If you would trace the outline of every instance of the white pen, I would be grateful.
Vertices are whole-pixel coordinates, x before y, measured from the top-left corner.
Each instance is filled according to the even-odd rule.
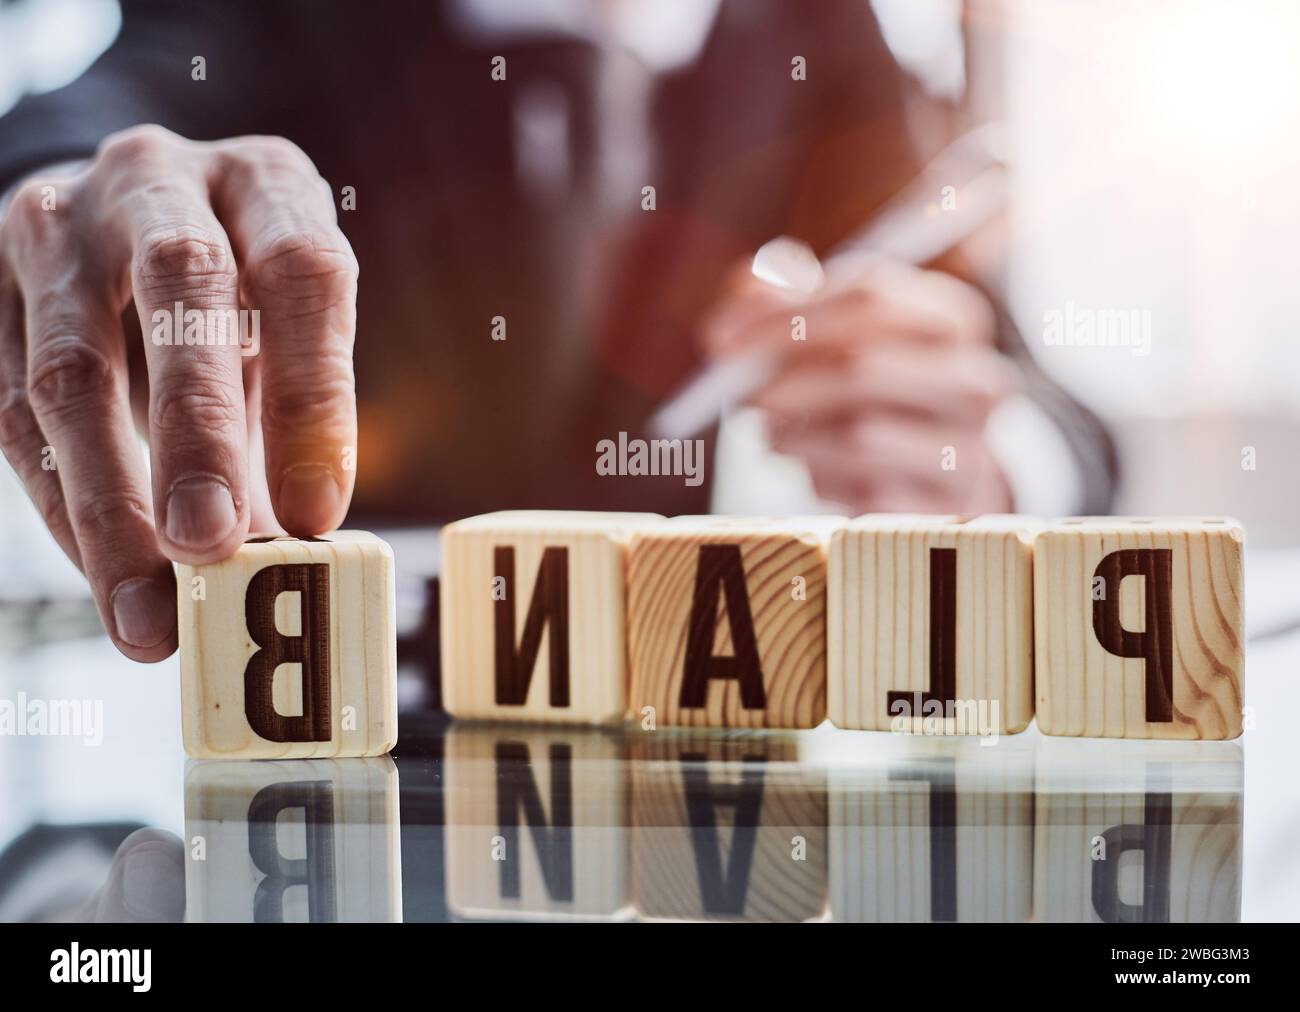
[[[912,182],[886,204],[865,231],[833,252],[832,258],[857,252],[870,253],[914,264],[926,263],[959,244],[1002,209],[1006,200],[1006,173],[997,151],[996,125],[985,125],[963,136],[943,150]],[[724,414],[745,402],[775,376],[782,356],[776,349],[763,348],[712,363],[675,393],[649,419],[647,428],[652,438],[691,438],[719,421]],[[824,283],[825,273],[815,253],[805,242],[783,235],[763,244],[755,254],[751,270],[754,276],[777,286],[812,295]],[[931,209],[940,188],[962,180],[959,202],[952,210]]]

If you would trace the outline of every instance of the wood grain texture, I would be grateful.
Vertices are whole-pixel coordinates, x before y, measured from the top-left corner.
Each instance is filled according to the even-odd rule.
[[[182,720],[185,749],[194,758],[314,758],[382,755],[396,743],[396,648],[393,557],[388,545],[371,533],[343,530],[315,539],[261,536],[252,538],[231,558],[218,564],[177,567],[182,693]]]
[[[442,532],[441,625],[443,694],[445,709],[460,718],[599,724],[623,721],[627,708],[625,590],[626,546],[634,530],[663,521],[658,515],[519,511],[488,514],[449,524]]]
[[[1224,519],[1073,518],[1055,522],[1041,534],[1035,548],[1036,716],[1044,734],[1139,738],[1231,739],[1241,735],[1244,686],[1243,530],[1235,521]]]
[[[821,723],[825,715],[826,538],[839,520],[828,518],[776,519],[680,518],[636,535],[631,548],[628,576],[629,612],[629,657],[633,716],[640,721],[651,706],[657,726],[807,728]]]
[[[971,739],[948,739],[941,744],[969,743],[969,748],[922,760],[911,758],[874,766],[831,770],[830,897],[832,919],[838,922],[894,923],[935,922],[1017,923],[1031,919],[1034,818],[1034,767],[1032,750],[1007,755],[1005,749],[985,749]]]
[[[1037,759],[1034,864],[1034,918],[1043,922],[1133,923],[1138,922],[1209,923],[1239,921],[1241,900],[1243,768],[1242,751],[1236,743],[1112,741],[1048,738],[1041,740]]]
[[[629,863],[628,790],[617,764],[623,753],[621,739],[591,728],[496,727],[457,723],[447,737],[444,768],[448,904],[457,917],[499,920],[624,920],[631,914],[627,880]]]
[[[828,617],[828,717],[841,728],[956,733],[1015,733],[1025,729],[1033,715],[1032,545],[1037,522],[1028,517],[990,516],[975,518],[899,515],[868,515],[856,519],[832,536],[829,552]],[[941,706],[934,717],[925,716],[932,706]],[[918,714],[916,693],[922,693]]]
[[[402,916],[398,781],[397,768],[388,756],[362,759],[287,761],[190,761],[185,777],[185,868],[186,920],[190,922],[401,922]]]
[[[670,730],[644,733],[631,743],[633,826],[632,857],[634,902],[641,918],[653,920],[773,922],[819,920],[826,915],[827,861],[827,798],[825,773],[814,766],[801,766],[799,746],[790,737],[739,731],[724,736],[697,731]]]

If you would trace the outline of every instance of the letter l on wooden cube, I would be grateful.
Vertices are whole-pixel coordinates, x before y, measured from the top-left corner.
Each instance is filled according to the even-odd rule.
[[[215,564],[177,567],[183,734],[186,751],[195,758],[317,758],[382,755],[396,743],[396,651],[393,556],[390,547],[375,535],[360,531],[339,531],[314,539],[254,535],[229,559]]]
[[[828,621],[828,717],[840,728],[995,734],[1022,732],[1033,715],[1032,543],[1039,522],[1027,517],[995,515],[973,518],[901,515],[863,515],[833,536],[829,552]]]

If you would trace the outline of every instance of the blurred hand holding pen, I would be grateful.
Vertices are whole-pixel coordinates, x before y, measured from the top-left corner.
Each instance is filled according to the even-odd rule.
[[[985,124],[968,132],[946,147],[880,211],[867,227],[829,255],[828,264],[866,257],[888,259],[917,266],[930,262],[960,244],[1005,208],[1008,189],[999,124]],[[781,353],[766,346],[715,361],[671,396],[650,419],[649,432],[656,438],[690,438],[708,428],[759,391],[778,372]],[[791,292],[810,296],[826,282],[826,271],[807,243],[782,235],[764,244],[754,255],[751,271],[755,278]],[[961,200],[950,210],[940,212],[934,200],[946,186],[961,192]]]
[[[980,230],[1006,207],[1007,182],[997,125],[975,128],[945,148],[858,232],[829,252],[824,269],[811,247],[786,235],[763,244],[750,263],[737,267],[714,308],[702,321],[699,340],[710,363],[655,412],[647,428],[655,439],[692,438],[721,422],[718,458],[745,456],[746,466],[717,483],[722,495],[738,482],[783,490],[779,512],[1005,512],[1014,506],[1013,487],[984,431],[992,411],[1022,386],[1019,369],[998,348],[998,323],[984,293],[950,273],[924,269]],[[936,474],[937,455],[944,446],[961,447],[964,467]]]

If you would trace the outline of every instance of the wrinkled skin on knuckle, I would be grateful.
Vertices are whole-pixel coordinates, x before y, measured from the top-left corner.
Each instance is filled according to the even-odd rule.
[[[208,437],[242,433],[245,424],[243,404],[223,384],[190,381],[183,387],[177,384],[156,387],[151,400],[149,418],[151,432],[160,440],[172,445],[199,442]]]
[[[96,167],[112,172],[157,162],[176,153],[185,142],[181,137],[157,125],[146,124],[128,128],[110,135],[104,139],[96,153]]]
[[[141,287],[147,295],[159,300],[180,299],[190,302],[206,300],[228,300],[233,298],[237,285],[234,256],[222,238],[201,227],[193,226],[180,226],[173,228],[156,230],[143,238],[135,259],[135,273]]]
[[[27,396],[37,416],[59,419],[73,412],[79,412],[105,401],[113,394],[116,382],[113,367],[104,353],[77,336],[53,337],[38,344],[30,359]]]
[[[289,386],[281,385],[274,389],[269,385],[263,389],[261,410],[263,430],[276,438],[299,444],[322,444],[332,446],[353,440],[355,433],[355,393],[350,367],[346,374],[333,373],[313,379],[309,374]]]
[[[90,495],[70,509],[74,528],[82,542],[103,545],[111,545],[117,542],[123,529],[153,524],[150,507],[144,500],[133,495],[114,492],[102,495]]]
[[[318,291],[327,286],[335,286],[345,290],[355,290],[357,274],[356,258],[342,233],[332,233],[325,229],[295,229],[277,235],[263,243],[249,267],[267,284],[300,285]]]
[[[264,243],[250,260],[249,269],[253,287],[261,297],[289,303],[302,315],[319,312],[345,304],[355,299],[359,271],[356,259],[345,238],[324,230],[296,230],[280,234]]]

